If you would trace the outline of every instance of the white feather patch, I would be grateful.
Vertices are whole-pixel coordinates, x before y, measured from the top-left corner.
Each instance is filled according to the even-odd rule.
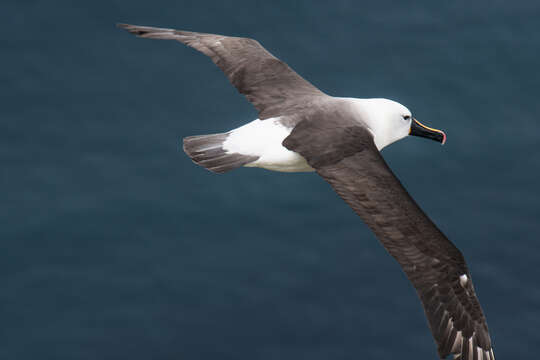
[[[244,165],[248,167],[260,167],[270,170],[286,172],[296,172],[313,171],[304,158],[297,153],[286,149],[282,144],[283,140],[289,135],[292,129],[283,125],[278,118],[272,118],[261,121],[257,119],[243,126],[229,132],[229,135],[221,147],[228,153],[236,153],[253,156],[258,156],[259,159],[251,163]]]

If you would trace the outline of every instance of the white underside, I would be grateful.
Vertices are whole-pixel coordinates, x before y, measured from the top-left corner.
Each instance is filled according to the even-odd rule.
[[[283,125],[279,122],[279,118],[271,118],[262,121],[257,119],[247,124],[229,132],[229,135],[222,145],[222,147],[228,154],[237,153],[252,156],[258,156],[259,159],[243,166],[250,167],[257,167],[275,171],[286,172],[307,172],[314,171],[302,156],[295,152],[286,149],[282,144],[283,140],[289,135],[292,129]]]

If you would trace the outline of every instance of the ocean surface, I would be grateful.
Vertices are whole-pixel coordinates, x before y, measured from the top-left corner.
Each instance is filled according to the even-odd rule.
[[[6,1],[0,3],[0,359],[18,360],[129,359],[250,360],[437,359],[436,350],[418,298],[400,268],[361,221],[316,174],[281,174],[258,169],[240,169],[224,175],[215,175],[193,164],[180,148],[183,136],[225,131],[257,118],[257,113],[205,56],[176,42],[138,39],[115,27],[117,21],[255,38],[322,90],[336,96],[392,98],[406,105],[424,124],[445,130],[449,138],[445,146],[419,138],[406,139],[384,150],[382,154],[414,198],[466,256],[489,325],[497,359],[537,359],[540,340],[540,100],[540,3],[536,1],[293,1]]]

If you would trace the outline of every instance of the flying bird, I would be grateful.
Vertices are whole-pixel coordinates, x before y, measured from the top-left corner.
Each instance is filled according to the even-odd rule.
[[[443,143],[447,140],[444,132],[424,125],[414,118],[408,108],[394,101],[380,98],[368,99],[334,97],[327,95],[300,76],[285,63],[272,55],[254,39],[124,24],[118,26],[141,38],[176,40],[205,54],[221,69],[236,88],[258,110],[259,118],[245,125],[225,133],[186,137],[183,141],[184,152],[197,164],[215,173],[224,173],[239,167],[255,167],[284,172],[299,172],[314,171],[327,181],[339,196],[355,211],[375,234],[387,251],[396,259],[415,288],[421,301],[441,359],[445,359],[451,354],[455,360],[495,360],[485,317],[478,301],[467,265],[462,254],[435,225],[407,192],[381,156],[380,150],[394,142],[410,135],[424,137]]]

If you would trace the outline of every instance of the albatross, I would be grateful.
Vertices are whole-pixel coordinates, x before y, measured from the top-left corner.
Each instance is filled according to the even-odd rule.
[[[495,360],[486,320],[477,297],[469,270],[461,252],[436,226],[411,197],[383,159],[379,151],[392,143],[411,135],[428,138],[444,144],[446,137],[445,132],[424,125],[414,118],[408,108],[394,101],[380,98],[366,99],[334,97],[327,95],[292,70],[286,63],[275,57],[254,39],[125,24],[117,25],[141,38],[176,40],[207,55],[221,69],[236,88],[258,111],[259,118],[245,125],[225,133],[185,137],[183,141],[184,152],[197,164],[215,173],[224,173],[239,167],[255,167],[284,172],[301,172],[314,171],[330,184],[335,191],[360,217],[374,233],[385,248],[397,261],[416,290],[421,301],[441,359],[452,355],[455,360]]]

